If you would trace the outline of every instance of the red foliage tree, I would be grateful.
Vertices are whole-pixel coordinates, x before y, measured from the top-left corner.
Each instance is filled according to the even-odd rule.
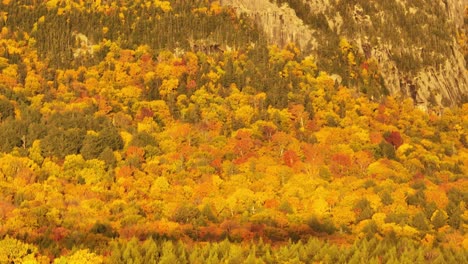
[[[384,136],[385,141],[392,145],[397,149],[403,144],[403,140],[399,132],[395,131],[391,131],[393,132],[387,133]]]
[[[330,168],[332,172],[335,176],[346,176],[352,164],[352,160],[349,155],[341,153],[337,153],[332,156],[331,161]]]
[[[290,167],[293,167],[295,163],[299,161],[299,158],[297,154],[292,150],[286,150],[283,155],[283,159],[286,165]]]

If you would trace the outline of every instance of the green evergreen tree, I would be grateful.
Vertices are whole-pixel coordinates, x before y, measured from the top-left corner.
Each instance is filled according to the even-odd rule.
[[[441,227],[447,224],[447,214],[442,210],[436,210],[431,218],[431,223],[432,221],[433,226],[436,230]]]
[[[175,253],[174,246],[172,242],[170,241],[164,241],[162,245],[162,253],[161,257],[159,261],[160,264],[175,264],[182,263],[178,257]]]
[[[159,248],[158,247],[158,246],[152,238],[148,238],[143,244],[142,246],[143,258],[143,262],[146,264],[157,264],[158,262],[160,253],[161,253]]]
[[[419,212],[414,216],[413,217],[411,225],[421,231],[427,231],[429,230],[429,226],[425,215],[421,212]]]
[[[143,264],[143,258],[140,251],[140,246],[137,239],[136,238],[132,238],[125,246],[125,247],[122,254],[122,258],[123,262],[121,263],[136,264]]]
[[[8,100],[4,98],[0,98],[0,123],[8,118],[14,118],[15,116],[14,107],[12,103]]]

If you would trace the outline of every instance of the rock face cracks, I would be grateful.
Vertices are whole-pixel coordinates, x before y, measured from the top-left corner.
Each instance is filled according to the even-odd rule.
[[[465,10],[468,6],[465,0],[399,0],[394,2],[359,0],[354,1],[336,0],[302,0],[303,4],[307,5],[311,15],[319,14],[326,18],[328,29],[324,31],[314,25],[307,24],[307,18],[302,10],[296,10],[298,5],[289,7],[286,3],[295,1],[243,0],[221,0],[221,4],[234,8],[238,14],[245,14],[256,22],[265,33],[271,43],[275,43],[281,46],[293,41],[304,50],[316,54],[321,52],[327,44],[320,40],[324,39],[322,34],[336,34],[339,38],[344,37],[354,43],[360,53],[376,60],[386,89],[393,95],[413,98],[415,103],[424,108],[430,106],[451,106],[468,102],[468,78],[467,63],[457,40],[457,35],[468,33],[468,28],[464,16]]]

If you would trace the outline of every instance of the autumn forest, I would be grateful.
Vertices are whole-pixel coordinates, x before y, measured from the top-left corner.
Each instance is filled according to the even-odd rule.
[[[376,62],[357,52],[352,41],[342,38],[336,40],[336,51],[328,57],[341,66],[342,82],[321,66],[325,62],[300,50],[294,43],[281,47],[269,44],[253,22],[214,1],[155,1],[2,0],[0,6],[0,263],[468,263],[468,103],[449,108],[431,107],[422,110],[410,99],[387,94]]]

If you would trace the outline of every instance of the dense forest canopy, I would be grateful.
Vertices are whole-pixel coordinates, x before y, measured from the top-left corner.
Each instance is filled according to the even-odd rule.
[[[309,263],[314,260],[329,263],[352,263],[467,262],[468,192],[468,103],[455,108],[419,110],[410,98],[400,101],[380,90],[378,67],[369,61],[356,85],[367,89],[348,88],[339,83],[317,63],[317,58],[302,51],[293,43],[280,47],[268,44],[253,22],[214,1],[76,1],[3,1],[0,7],[0,263],[235,263]],[[343,60],[352,60],[350,44],[344,38],[336,41]]]

